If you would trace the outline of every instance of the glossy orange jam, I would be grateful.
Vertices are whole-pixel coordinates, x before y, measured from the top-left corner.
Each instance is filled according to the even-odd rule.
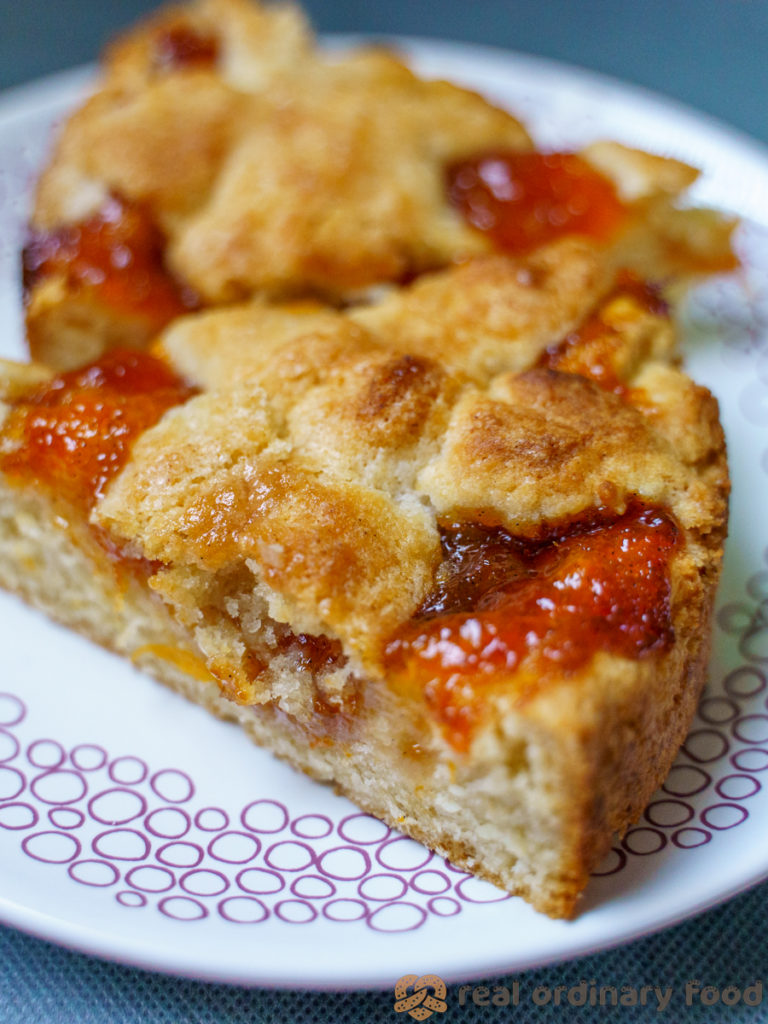
[[[124,465],[133,442],[141,433],[156,423],[167,409],[184,401],[194,393],[166,364],[144,352],[112,351],[89,366],[62,374],[13,405],[3,427],[4,449],[0,457],[0,469],[9,474],[38,481],[86,511],[90,510],[108,483]]]
[[[619,273],[615,286],[597,310],[560,342],[546,349],[537,362],[537,366],[581,375],[595,380],[602,388],[623,397],[627,395],[629,389],[618,377],[614,361],[624,344],[617,330],[605,318],[605,311],[613,301],[624,298],[631,301],[639,308],[658,317],[669,317],[669,308],[657,286],[643,280],[633,272],[625,270]]]
[[[217,38],[212,34],[200,31],[187,24],[180,23],[164,30],[157,35],[154,45],[154,57],[156,66],[161,70],[168,71],[184,68],[202,68],[214,65],[218,57],[219,45]]]
[[[634,501],[619,517],[601,508],[534,541],[514,536],[503,528],[467,523],[447,523],[442,527],[443,559],[433,590],[411,622],[403,626],[387,646],[385,656],[396,686],[423,697],[453,747],[466,751],[476,724],[480,721],[488,688],[502,681],[508,684],[521,665],[533,669],[535,682],[522,683],[518,698],[523,699],[552,672],[574,673],[599,650],[637,660],[668,649],[674,639],[670,606],[669,562],[680,541],[678,527],[665,512]]]
[[[447,187],[450,200],[472,226],[490,237],[497,247],[513,253],[524,253],[566,235],[582,235],[600,241],[608,241],[622,224],[627,212],[612,183],[576,154],[502,151],[487,152],[450,165],[447,171]]]
[[[103,302],[126,315],[145,319],[150,329],[159,330],[172,319],[197,307],[197,299],[191,291],[178,283],[165,268],[163,261],[165,239],[143,206],[113,196],[92,216],[78,225],[68,226],[49,232],[33,232],[23,252],[24,286],[28,290],[44,277],[63,275],[71,287],[94,290]]]

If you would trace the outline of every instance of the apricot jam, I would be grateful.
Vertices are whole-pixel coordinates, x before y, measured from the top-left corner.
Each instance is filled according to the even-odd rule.
[[[109,198],[100,210],[82,223],[47,232],[33,232],[23,252],[24,287],[27,291],[42,279],[53,275],[65,277],[70,287],[94,290],[101,301],[128,316],[144,318],[150,330],[159,330],[172,319],[197,307],[197,297],[172,277],[163,264],[165,239],[144,207],[114,196]]]
[[[669,308],[657,286],[643,280],[632,271],[624,270],[619,273],[615,286],[597,310],[560,342],[547,348],[542,354],[536,365],[543,368],[578,374],[592,379],[604,389],[623,397],[627,395],[629,388],[619,379],[615,365],[615,357],[624,345],[618,332],[605,317],[607,307],[616,300],[627,299],[642,310],[658,317],[669,317]]]
[[[86,511],[91,509],[108,483],[124,465],[133,442],[141,433],[156,423],[167,409],[183,402],[194,393],[166,364],[144,352],[112,351],[89,366],[62,374],[13,405],[3,426],[3,450],[0,456],[0,468],[8,474],[40,482]]]
[[[576,154],[564,152],[556,153],[521,152],[501,150],[488,152],[451,164],[447,170],[447,187],[449,199],[470,225],[489,236],[496,246],[509,252],[521,254],[566,235],[583,235],[601,242],[608,241],[622,224],[627,212],[612,183]]]
[[[186,24],[179,23],[164,30],[157,35],[154,45],[154,61],[157,68],[163,71],[170,71],[185,68],[204,68],[214,65],[218,59],[219,46],[217,38],[209,33],[202,32]]]
[[[433,589],[412,620],[400,629],[386,647],[385,658],[397,687],[422,697],[456,750],[466,750],[483,713],[484,699],[493,683],[515,684],[510,678],[522,665],[533,670],[538,687],[550,673],[573,673],[599,651],[638,660],[668,649],[675,638],[671,620],[669,562],[680,541],[678,528],[667,513],[636,501],[619,517],[600,508],[535,540],[518,538],[503,528],[469,523],[446,523],[441,527],[443,558]],[[517,695],[524,700],[527,694],[524,683]]]
[[[334,716],[353,713],[360,703],[360,694],[356,689],[338,699],[328,697],[317,685],[317,679],[327,672],[345,666],[347,662],[341,642],[322,634],[317,635],[302,633],[296,634],[288,629],[277,641],[278,652],[292,654],[299,668],[311,674],[315,683],[315,691],[313,699],[313,709],[316,716]]]
[[[280,653],[290,653],[296,658],[299,668],[312,673],[313,676],[336,667],[342,667],[347,661],[340,642],[325,635],[318,635],[302,633],[298,634],[288,631],[278,639],[277,646]]]

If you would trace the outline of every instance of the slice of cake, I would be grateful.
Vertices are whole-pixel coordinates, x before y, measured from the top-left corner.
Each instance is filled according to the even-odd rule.
[[[656,280],[674,270],[710,269],[733,265],[728,240],[732,223],[713,213],[676,207],[697,172],[687,165],[603,141],[576,153],[538,153],[518,119],[474,93],[445,82],[421,80],[392,54],[372,49],[329,55],[315,48],[309,29],[294,7],[260,7],[245,0],[199,0],[162,13],[129,34],[105,55],[98,91],[65,125],[37,190],[25,260],[28,335],[33,357],[59,369],[74,368],[113,346],[145,347],[165,324],[187,310],[251,298],[319,298],[337,305],[369,299],[383,285],[402,284],[419,274],[495,251],[523,255],[566,234],[589,238],[601,248],[606,265],[632,267]]]
[[[428,275],[371,303],[341,311],[306,302],[271,304],[261,300],[193,313],[172,323],[149,353],[114,349],[89,365],[57,375],[38,366],[3,365],[4,412],[0,438],[0,582],[61,621],[120,652],[213,711],[239,721],[258,742],[399,829],[553,916],[569,916],[611,837],[635,820],[670,766],[689,725],[706,674],[712,609],[726,527],[728,476],[716,401],[679,371],[669,311],[658,290],[630,271],[614,271],[601,244],[565,237],[518,258],[496,253]]]

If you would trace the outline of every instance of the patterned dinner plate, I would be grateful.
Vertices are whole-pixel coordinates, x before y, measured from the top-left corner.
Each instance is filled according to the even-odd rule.
[[[398,45],[423,72],[468,84],[523,116],[541,145],[567,147],[608,136],[687,160],[704,169],[693,198],[735,211],[745,218],[737,242],[743,269],[699,288],[686,302],[682,325],[688,369],[720,398],[734,479],[731,534],[718,604],[710,682],[685,747],[642,818],[614,848],[593,879],[578,919],[553,922],[491,886],[468,876],[252,746],[235,727],[217,721],[120,660],[47,621],[5,594],[0,603],[0,920],[48,939],[125,963],[206,979],[291,987],[390,987],[402,974],[436,974],[447,980],[522,969],[613,945],[672,923],[726,898],[768,874],[768,514],[768,153],[735,132],[661,98],[583,71],[511,53],[440,43],[399,40]],[[0,102],[0,345],[3,355],[22,355],[18,257],[30,188],[50,141],[51,126],[83,95],[90,73],[78,70],[7,94]]]

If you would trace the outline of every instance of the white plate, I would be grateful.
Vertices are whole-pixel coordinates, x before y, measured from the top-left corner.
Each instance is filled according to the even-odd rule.
[[[704,286],[689,303],[685,321],[687,364],[719,397],[729,440],[734,481],[732,531],[719,603],[711,686],[687,744],[666,786],[592,881],[583,911],[574,923],[554,922],[451,867],[253,747],[234,727],[221,724],[111,656],[49,623],[8,596],[0,597],[1,688],[0,731],[0,917],[10,924],[79,949],[133,964],[208,979],[294,987],[391,986],[403,973],[437,973],[447,979],[521,969],[620,943],[710,906],[768,874],[768,728],[766,670],[768,662],[767,482],[768,458],[768,154],[738,134],[657,97],[587,73],[518,55],[451,45],[407,42],[402,44],[423,71],[470,84],[522,114],[542,144],[568,146],[606,135],[687,159],[705,169],[696,199],[724,206],[754,220],[739,233],[745,272]],[[16,267],[29,184],[44,155],[52,122],[77,99],[87,77],[80,71],[11,93],[0,105],[0,302],[5,352],[22,353]]]

